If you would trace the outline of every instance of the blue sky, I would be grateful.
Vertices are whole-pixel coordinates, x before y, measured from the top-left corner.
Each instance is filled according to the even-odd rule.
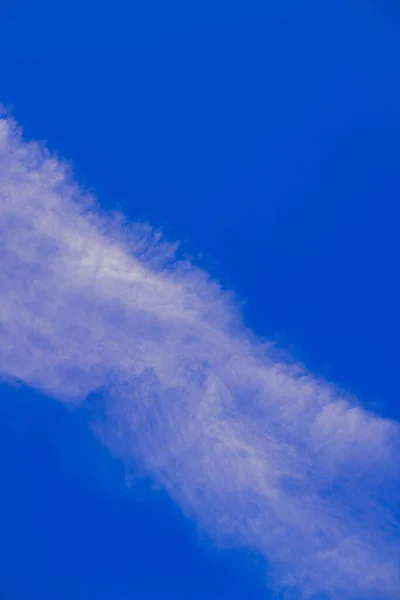
[[[398,269],[400,86],[400,12],[394,1],[293,2],[116,2],[21,0],[0,11],[0,100],[22,126],[27,140],[44,140],[50,150],[71,164],[77,181],[96,195],[103,211],[121,210],[130,222],[147,222],[181,245],[178,252],[235,293],[239,310],[188,266],[186,273],[160,270],[148,252],[143,257],[138,234],[114,248],[112,224],[95,221],[94,230],[71,209],[65,190],[56,188],[40,150],[25,151],[36,158],[23,158],[16,137],[5,138],[0,189],[11,189],[16,207],[5,219],[2,269],[4,308],[1,333],[13,352],[2,350],[1,460],[2,468],[0,593],[7,598],[149,600],[268,598],[281,585],[295,598],[378,598],[393,598],[394,574],[368,552],[358,555],[355,546],[340,551],[360,565],[346,577],[330,565],[339,583],[320,585],[326,575],[312,550],[317,534],[304,526],[314,502],[331,486],[328,509],[320,514],[329,548],[345,539],[344,530],[363,537],[349,515],[358,514],[383,556],[390,551],[382,512],[369,513],[368,500],[396,511],[396,477],[391,471],[398,434],[385,429],[387,421],[331,407],[348,393],[377,415],[399,421],[397,342],[400,336]],[[62,251],[58,263],[44,236],[42,223],[56,216]],[[315,375],[309,393],[286,364],[285,352]],[[242,329],[241,320],[261,339],[275,341],[279,350],[260,362],[258,342]],[[189,309],[202,316],[189,325],[198,346],[186,348],[188,332],[181,322]],[[23,172],[42,180],[40,198],[14,174]],[[80,258],[70,255],[72,230],[88,242]],[[137,305],[132,304],[129,277],[116,276],[119,270],[136,273]],[[289,482],[271,474],[262,489],[256,486],[272,464],[274,473],[290,473]],[[365,569],[381,574],[365,589],[358,578]],[[280,500],[265,490],[285,492],[287,513],[278,515]],[[25,220],[42,233],[33,239],[21,235]],[[314,459],[313,471],[298,484],[295,474]],[[104,353],[97,353],[96,327],[105,334]],[[25,302],[32,280],[40,282],[31,304]],[[318,417],[315,398],[324,396],[329,402]],[[153,344],[177,359],[164,364]],[[228,346],[235,348],[240,364],[227,359]],[[296,406],[309,403],[310,422]],[[147,408],[132,418],[131,404]],[[262,438],[272,439],[266,460]],[[283,557],[274,548],[291,541]],[[125,318],[126,339],[115,323]],[[152,253],[162,258],[169,250],[163,246]],[[298,555],[305,552],[307,561],[299,567]],[[208,451],[216,439],[223,449]],[[258,396],[268,400],[261,411]],[[266,565],[275,565],[268,580]],[[210,422],[219,424],[211,437]],[[90,333],[78,330],[90,322]],[[286,533],[276,532],[283,521]]]

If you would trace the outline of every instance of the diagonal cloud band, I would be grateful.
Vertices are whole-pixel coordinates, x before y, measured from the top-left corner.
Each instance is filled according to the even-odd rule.
[[[400,534],[394,511],[399,498],[399,424],[365,411],[356,399],[276,355],[271,345],[265,344],[244,328],[232,297],[197,268],[174,258],[174,246],[162,242],[150,228],[126,224],[119,216],[103,214],[92,198],[80,190],[66,166],[39,144],[25,141],[13,120],[5,114],[0,121],[0,372],[41,390],[66,403],[81,404],[94,389],[106,389],[107,416],[102,428],[103,441],[123,458],[133,457],[217,542],[248,547],[264,556],[271,567],[274,585],[290,597],[372,599],[395,599],[400,588],[398,560]]]

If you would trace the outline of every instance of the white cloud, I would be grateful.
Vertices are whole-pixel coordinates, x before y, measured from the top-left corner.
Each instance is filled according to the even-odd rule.
[[[398,567],[399,534],[392,507],[398,498],[399,425],[369,413],[341,391],[278,357],[271,346],[263,344],[242,326],[231,297],[190,264],[173,262],[173,247],[162,243],[149,228],[125,225],[117,217],[104,215],[73,181],[67,168],[38,144],[25,142],[9,117],[0,118],[0,371],[7,377],[15,377],[67,403],[82,403],[90,392],[102,387],[108,399],[106,422],[101,424],[103,440],[124,459],[134,458],[219,544],[245,545],[266,557],[273,570],[274,584],[306,599],[323,592],[330,598],[391,599],[398,597],[400,578]]]

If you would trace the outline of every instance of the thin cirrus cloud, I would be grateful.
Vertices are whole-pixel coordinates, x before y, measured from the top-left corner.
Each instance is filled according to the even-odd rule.
[[[306,372],[302,367],[284,359],[243,327],[234,299],[197,268],[174,258],[174,246],[162,242],[149,227],[126,224],[120,216],[105,214],[74,181],[67,167],[38,143],[26,142],[10,116],[0,118],[0,224],[1,234],[0,370],[5,378],[15,378],[68,404],[81,405],[90,393],[101,388],[106,399],[105,417],[97,426],[104,443],[124,460],[135,460],[217,543],[247,547],[265,557],[270,571],[270,584],[289,597],[314,598],[395,599],[400,588],[400,576],[397,562],[400,536],[395,516],[399,477],[396,461],[399,443],[399,424],[370,413],[346,393]]]

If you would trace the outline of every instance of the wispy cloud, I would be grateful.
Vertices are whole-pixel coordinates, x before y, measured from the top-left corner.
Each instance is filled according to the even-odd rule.
[[[124,459],[134,458],[218,543],[248,547],[265,556],[272,569],[274,586],[298,597],[311,598],[320,592],[330,598],[397,598],[400,582],[398,566],[399,532],[394,509],[398,496],[399,425],[369,413],[345,393],[284,360],[243,327],[233,299],[201,271],[186,263],[174,261],[174,247],[162,242],[149,228],[125,224],[119,216],[102,214],[95,202],[80,190],[65,165],[38,144],[25,142],[10,117],[0,119],[0,370],[67,403],[82,403],[91,391],[102,387],[107,397],[107,415],[102,427],[103,441]]]

